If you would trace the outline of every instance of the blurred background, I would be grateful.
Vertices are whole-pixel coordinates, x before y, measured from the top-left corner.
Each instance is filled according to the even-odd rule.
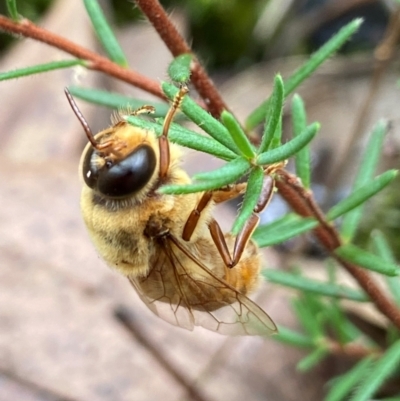
[[[296,363],[304,353],[264,338],[226,338],[198,328],[192,333],[175,328],[153,316],[140,301],[126,279],[109,269],[97,255],[84,228],[79,209],[80,178],[78,172],[79,159],[85,142],[84,135],[63,94],[64,86],[75,85],[115,91],[147,101],[149,95],[100,74],[76,68],[0,83],[0,400],[41,401],[212,400],[285,401],[322,400],[327,380],[344,369],[348,360],[331,358],[310,374],[296,372]],[[399,166],[399,124],[398,51],[395,42],[391,62],[381,63],[380,44],[391,31],[390,22],[397,11],[395,1],[348,0],[172,0],[161,2],[208,69],[228,104],[242,121],[271,91],[274,73],[280,72],[285,78],[339,29],[355,17],[363,17],[365,21],[360,30],[336,57],[322,67],[298,90],[306,102],[309,121],[321,121],[322,129],[313,146],[313,188],[322,205],[328,207],[347,192],[370,128],[381,118],[389,119],[391,127],[386,140],[383,169]],[[101,5],[112,25],[133,69],[160,81],[166,78],[166,69],[171,57],[161,41],[130,1],[122,0],[101,1]],[[81,0],[18,0],[19,12],[35,22],[88,48],[101,52]],[[30,40],[21,40],[0,33],[0,72],[65,58],[60,51]],[[377,225],[387,233],[396,251],[400,250],[399,191],[392,190],[373,200],[364,223],[365,233]],[[266,249],[265,267],[284,268],[295,263],[304,263],[312,273],[319,268],[319,249],[303,239],[279,249]],[[265,283],[255,299],[277,323],[298,328],[290,309],[290,292]],[[79,106],[94,131],[108,127],[111,110],[78,102]],[[185,159],[185,166],[190,173],[216,162],[190,150]],[[262,219],[269,222],[284,213],[285,205],[276,197]],[[218,208],[217,218],[226,229],[236,213],[236,205]],[[383,325],[373,314],[361,310],[361,314],[370,324]],[[120,321],[121,314],[129,317],[130,330]],[[290,119],[285,115],[285,131],[290,135]],[[0,14],[6,14],[4,1],[0,6]]]

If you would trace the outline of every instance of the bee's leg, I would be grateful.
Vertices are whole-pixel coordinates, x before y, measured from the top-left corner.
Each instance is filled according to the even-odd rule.
[[[264,178],[262,190],[260,196],[252,214],[236,237],[232,256],[231,256],[223,233],[218,223],[214,219],[209,223],[209,227],[212,238],[226,266],[231,268],[238,264],[251,236],[258,225],[259,221],[258,213],[265,209],[273,195],[274,187],[274,180],[270,175],[266,175]]]
[[[184,97],[188,92],[188,88],[185,86],[181,86],[180,91],[176,94],[169,110],[167,113],[164,121],[162,134],[159,138],[159,145],[160,163],[159,176],[161,180],[165,179],[168,173],[169,168],[170,164],[170,153],[168,137],[168,132],[174,116],[178,110],[182,102]]]
[[[202,212],[211,201],[215,203],[219,203],[233,199],[243,193],[247,187],[247,183],[238,183],[240,184],[230,185],[226,187],[212,191],[208,191],[203,194],[198,204],[195,209],[193,209],[187,220],[182,233],[182,240],[189,241],[197,225],[200,218]]]

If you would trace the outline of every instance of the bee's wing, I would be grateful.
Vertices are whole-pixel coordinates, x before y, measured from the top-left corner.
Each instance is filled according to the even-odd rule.
[[[149,275],[145,278],[129,278],[141,298],[152,311],[161,318],[175,325],[191,330],[196,325],[226,335],[264,335],[276,332],[276,326],[268,315],[256,304],[213,273],[178,240],[172,236],[167,236],[162,242],[161,251]],[[196,276],[186,269],[181,260],[189,258],[200,268]]]
[[[169,258],[165,252],[160,252],[155,263],[147,277],[143,278],[128,276],[128,278],[142,300],[154,314],[171,324],[189,330],[193,330],[194,326],[194,318],[189,305],[185,300],[184,294],[180,289],[180,284],[176,277],[175,272],[174,261]]]

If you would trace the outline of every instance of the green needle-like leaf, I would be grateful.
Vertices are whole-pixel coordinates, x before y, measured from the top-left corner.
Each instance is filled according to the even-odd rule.
[[[158,191],[164,194],[175,194],[179,195],[206,191],[217,189],[229,184],[233,183],[236,179],[231,179],[231,177],[225,177],[224,179],[216,180],[212,180],[196,182],[186,185],[166,185],[161,187]]]
[[[355,341],[364,335],[359,328],[354,325],[349,319],[342,307],[340,306],[339,302],[334,302],[338,300],[333,298],[331,304],[327,310],[327,314],[329,318],[329,322],[337,336],[339,342],[343,344],[348,342]]]
[[[297,319],[299,320],[302,325],[304,329],[310,336],[313,342],[317,342],[322,338],[324,338],[323,328],[317,316],[318,315],[318,311],[312,309],[311,305],[308,297],[303,296],[293,300],[293,308],[296,314]]]
[[[252,238],[255,240],[260,247],[266,247],[281,243],[306,232],[318,226],[318,222],[312,218],[302,218],[294,214],[290,214],[269,224],[259,226],[254,233]]]
[[[370,371],[374,361],[374,357],[368,356],[359,362],[350,370],[345,374],[335,380],[328,393],[324,401],[344,401],[350,393],[358,384]]]
[[[160,188],[160,193],[171,194],[184,194],[204,191],[216,189],[230,184],[238,180],[248,169],[250,165],[246,159],[236,159],[227,163],[223,167],[212,172],[201,174],[203,178],[207,173],[207,179],[187,185],[166,185]]]
[[[129,65],[123,51],[118,42],[102,11],[99,5],[97,0],[84,0],[84,4],[97,36],[107,54],[111,60],[121,66],[126,67]]]
[[[294,346],[301,348],[312,348],[314,345],[313,341],[307,336],[301,333],[292,330],[282,326],[278,326],[278,331],[273,338],[278,341],[282,343]]]
[[[314,53],[306,63],[295,71],[285,82],[285,97],[292,92],[307,78],[324,62],[332,56],[336,51],[342,47],[344,43],[348,41],[351,36],[359,29],[363,21],[361,18],[357,18],[352,21],[340,29],[338,33],[336,34],[317,51]]]
[[[28,67],[6,72],[0,74],[0,81],[12,79],[31,75],[41,73],[47,72],[53,70],[73,67],[77,65],[85,65],[85,61],[77,59],[72,60],[66,60],[47,63]]]
[[[387,130],[387,123],[381,120],[374,128],[370,138],[363,158],[360,165],[359,170],[352,190],[356,190],[363,186],[368,184],[372,178],[377,165],[382,148],[385,134]],[[361,219],[363,207],[361,206],[345,216],[341,226],[341,232],[342,238],[346,241],[350,241],[353,237],[357,229],[359,221]]]
[[[350,401],[367,401],[371,399],[373,395],[377,392],[383,383],[398,370],[400,363],[400,339],[387,349],[385,353],[374,365],[371,369],[368,374],[365,375],[361,383],[360,383]]]
[[[147,100],[135,99],[124,96],[117,93],[81,87],[72,86],[68,88],[70,92],[73,96],[94,104],[100,105],[114,109],[127,109],[134,110],[144,105],[149,105],[155,107],[155,112],[150,115],[153,117],[158,117],[165,116],[170,106],[161,102],[152,102]]]
[[[13,21],[18,22],[21,18],[19,15],[17,8],[16,1],[17,0],[6,0],[7,9],[10,16]]]
[[[199,181],[222,179],[226,176],[233,175],[239,177],[247,172],[250,167],[250,164],[248,160],[243,158],[237,158],[223,165],[222,167],[212,171],[200,173],[197,174],[192,178]]]
[[[311,353],[301,360],[298,363],[296,367],[300,372],[304,372],[309,370],[316,366],[319,363],[326,357],[330,354],[329,353],[328,349],[320,347],[316,349]]]
[[[313,123],[306,128],[301,134],[280,147],[270,150],[261,154],[257,158],[256,163],[262,166],[271,164],[288,159],[289,158],[305,146],[314,138],[318,131],[320,126],[318,123]]]
[[[311,168],[310,155],[310,149],[308,144],[295,154],[295,163],[297,176],[301,179],[302,183],[305,188],[310,188],[310,172]],[[299,95],[295,94],[292,100],[292,114],[293,134],[294,138],[298,136],[306,129],[307,125],[306,113],[305,110],[304,103]]]
[[[394,263],[388,262],[383,259],[352,244],[343,245],[335,250],[335,254],[343,259],[370,270],[389,276],[398,276],[400,273],[400,267]]]
[[[356,190],[348,197],[331,208],[327,214],[327,219],[331,221],[352,210],[356,208],[370,198],[383,189],[395,179],[398,173],[396,170],[389,170],[367,183],[360,187]],[[346,241],[350,240],[349,235],[351,234],[347,234],[345,238]],[[344,230],[347,232],[349,230]]]
[[[189,130],[177,124],[171,124],[168,134],[168,138],[174,143],[196,150],[204,152],[225,160],[231,160],[237,158],[236,154],[235,154],[212,138],[204,136]],[[153,130],[158,136],[162,134],[162,125],[134,116],[130,116],[126,120],[134,126],[145,129]]]
[[[285,93],[285,98],[292,92],[308,77],[325,61],[335,53],[358,29],[362,23],[362,19],[359,18],[354,20],[345,26],[315,53],[310,58],[306,63],[295,71],[289,78],[284,81]],[[253,129],[262,122],[266,115],[270,99],[268,99],[264,102],[251,113],[246,122],[246,128]]]
[[[380,231],[376,230],[372,233],[372,238],[373,244],[377,254],[384,260],[389,263],[395,264],[396,262],[392,250],[389,245],[384,235]],[[400,306],[400,277],[385,277],[386,281],[391,293],[393,298],[398,306]]]
[[[251,171],[249,176],[247,189],[244,198],[239,214],[235,220],[231,232],[235,235],[237,234],[251,215],[257,203],[260,196],[263,184],[264,176],[263,169],[259,167],[254,167]]]
[[[227,111],[222,111],[221,118],[222,122],[228,130],[241,153],[245,158],[251,159],[256,155],[251,144],[249,140],[238,122],[232,114]]]
[[[189,81],[190,79],[191,72],[190,68],[191,62],[193,58],[193,54],[187,53],[188,54],[183,54],[175,58],[170,64],[168,68],[168,74],[172,81],[179,83],[184,83]]]
[[[258,154],[262,153],[266,151],[271,148],[271,145],[280,122],[282,117],[282,112],[284,97],[284,86],[282,78],[279,74],[275,76],[273,92],[269,103],[266,117],[266,121],[263,135],[261,144],[258,151]]]
[[[184,97],[181,107],[182,112],[192,121],[212,137],[216,140],[235,153],[240,156],[242,154],[234,142],[229,132],[226,127],[213,117],[206,111],[194,102],[188,95]],[[172,101],[178,92],[178,88],[169,83],[163,82],[162,85],[162,89],[166,96]]]
[[[330,297],[342,299],[347,299],[362,302],[366,302],[370,300],[364,292],[332,283],[318,281],[295,274],[277,270],[269,269],[263,271],[263,275],[268,281],[288,287],[307,292]]]

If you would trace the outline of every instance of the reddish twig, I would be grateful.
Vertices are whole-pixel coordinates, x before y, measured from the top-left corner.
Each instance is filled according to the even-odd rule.
[[[59,49],[76,57],[90,62],[87,66],[87,68],[105,73],[130,84],[154,95],[162,99],[166,99],[158,82],[127,68],[124,68],[104,57],[58,35],[34,24],[28,20],[23,20],[16,22],[6,17],[0,15],[0,30],[10,33],[20,35],[34,39]]]
[[[368,271],[338,257],[334,252],[338,247],[342,245],[340,237],[336,230],[325,218],[322,212],[318,206],[313,200],[312,193],[304,189],[300,184],[298,178],[283,170],[276,170],[276,186],[280,194],[296,213],[304,217],[314,217],[319,221],[320,225],[314,231],[316,236],[325,248],[356,280],[369,296],[376,306],[394,325],[400,329],[400,311],[394,303],[387,297]]]
[[[187,53],[193,53],[190,47],[179,33],[174,25],[171,21],[163,8],[157,0],[134,0],[149,20],[174,57]],[[196,57],[192,64],[191,73],[191,81],[204,101],[209,111],[214,117],[219,118],[223,110],[227,110],[228,108],[212,81]]]
[[[367,356],[374,355],[378,356],[382,354],[382,350],[375,348],[367,348],[357,343],[353,343],[341,344],[333,341],[329,341],[327,345],[330,353],[338,355],[345,355],[351,357],[359,358],[363,358]]]

